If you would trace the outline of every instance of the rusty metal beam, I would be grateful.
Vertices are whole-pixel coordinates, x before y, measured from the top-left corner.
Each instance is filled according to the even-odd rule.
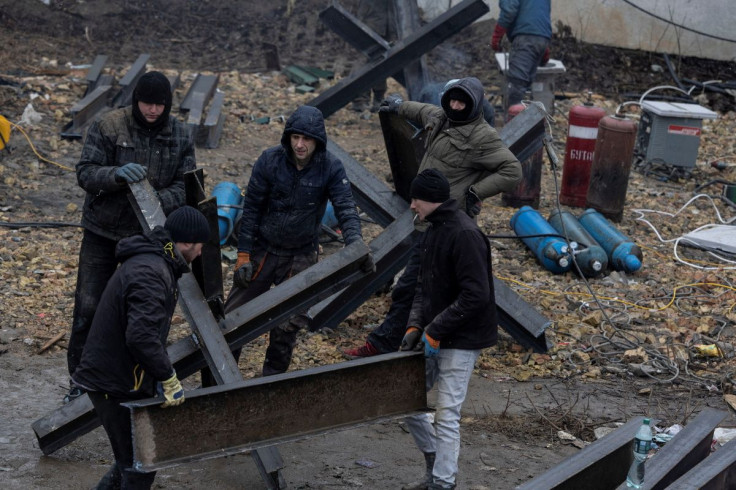
[[[260,296],[237,310],[237,318],[231,315],[227,324],[222,327],[227,335],[230,349],[238,347],[274,327],[295,313],[306,310],[314,304],[342,289],[365,274],[360,269],[360,264],[368,253],[368,247],[361,242],[356,242],[323,259],[313,266]],[[83,395],[34,422],[32,426],[44,454],[50,454],[100,425],[87,396]],[[167,352],[181,380],[207,365],[197,340],[191,335],[169,345]]]
[[[353,195],[358,207],[382,227],[388,226],[408,208],[408,203],[402,199],[382,181],[368,170],[343,149],[332,141],[328,140],[326,149],[341,160],[351,183]]]
[[[394,185],[397,194],[407,202],[410,202],[410,187],[411,183],[418,173],[419,166],[425,152],[426,131],[418,128],[400,115],[385,113],[379,113],[379,118],[389,161]]]
[[[386,41],[372,29],[351,13],[337,2],[334,2],[319,13],[319,19],[335,33],[354,48],[367,57],[369,61],[375,61],[383,57],[390,48],[390,44]]]
[[[693,489],[706,490],[719,490],[736,488],[736,439],[733,439],[721,447],[714,453],[710,455],[680,478],[667,487],[668,490],[689,490]]]
[[[180,105],[179,109],[184,112],[192,110],[196,106],[201,106],[200,110],[208,103],[213,96],[219,80],[219,75],[207,75],[197,74],[194,81],[190,87]],[[200,100],[195,101],[195,97]]]
[[[83,128],[95,118],[109,108],[108,104],[110,100],[113,89],[111,85],[100,85],[86,95],[70,109],[72,116],[72,121],[63,128],[60,137],[72,139],[81,138]]]
[[[85,96],[93,91],[99,84],[101,74],[105,64],[106,64],[108,57],[105,55],[97,55],[94,60],[89,69],[85,78],[87,82],[87,88],[85,92]]]
[[[324,328],[336,329],[337,325],[342,321],[362,304],[377,290],[385,284],[406,265],[411,253],[413,241],[411,237],[415,231],[413,220],[413,213],[407,209],[402,215],[373,240],[370,244],[376,266],[376,271],[358,280],[340,292],[312,307],[308,314],[310,325],[310,330],[315,331]]]
[[[711,451],[714,430],[723,419],[728,416],[728,413],[711,408],[705,408],[699,415],[662,447],[650,458],[646,462],[646,477],[645,482],[647,490],[663,490],[679,478],[708,457]],[[617,488],[623,490],[627,488],[625,482]]]
[[[319,108],[327,118],[354,99],[357,95],[368,90],[378,81],[388,77],[458,32],[489,11],[489,8],[483,0],[464,0],[413,33],[408,37],[396,43],[388,52],[385,58],[368,64],[349,77],[344,79],[312,100],[308,104]]]
[[[129,105],[132,103],[132,95],[136,85],[141,76],[146,72],[146,64],[150,58],[150,54],[141,54],[131,66],[119,83],[121,87],[121,89],[114,99],[113,105],[117,107],[121,107]]]
[[[546,353],[550,346],[546,337],[545,332],[552,322],[541,314],[502,281],[494,277],[494,291],[497,308],[499,325],[526,349],[530,348],[539,353]]]
[[[209,149],[217,148],[223,130],[226,113],[222,111],[225,97],[225,93],[217,89],[215,94],[208,110],[207,115],[203,124],[203,139],[201,145]]]
[[[245,381],[232,385],[188,391],[186,403],[171,409],[160,409],[160,400],[150,399],[126,404],[131,410],[135,459],[135,467],[143,471],[151,471],[178,464],[224,456],[268,445],[301,439],[314,435],[427,410],[424,357],[420,352],[393,354],[314,368]]]
[[[614,489],[625,480],[630,465],[633,460],[632,443],[635,435],[644,417],[635,417],[624,425],[581,450],[581,451],[528,482],[518,486],[516,490],[549,490],[553,489],[578,490],[603,490]]]
[[[421,27],[421,20],[418,6],[416,0],[394,0],[394,8],[395,12],[397,33],[399,39],[405,39]],[[427,71],[425,56],[423,55],[417,59],[407,64],[402,71],[405,82],[402,84],[406,87],[409,100],[417,100],[420,94],[429,80],[428,69]]]

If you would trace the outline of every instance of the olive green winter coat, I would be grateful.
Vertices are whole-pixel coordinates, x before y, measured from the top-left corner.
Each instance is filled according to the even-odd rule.
[[[502,142],[498,134],[483,118],[482,107],[483,87],[477,79],[472,77],[459,80],[445,91],[441,101],[444,109],[435,105],[415,102],[404,102],[399,107],[399,115],[415,122],[428,131],[427,147],[419,168],[419,172],[432,167],[443,173],[450,183],[450,197],[458,201],[460,209],[465,209],[465,192],[471,184],[480,198],[484,199],[500,193],[513,190],[520,181],[522,175],[520,162]],[[474,104],[466,121],[458,122],[450,120],[446,111],[449,101],[447,95],[452,88],[460,88],[470,96]]]

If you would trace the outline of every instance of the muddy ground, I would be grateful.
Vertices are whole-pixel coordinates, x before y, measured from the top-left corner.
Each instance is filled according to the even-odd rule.
[[[337,80],[363,59],[321,24],[316,16],[327,1],[228,2],[63,0],[50,2],[0,0],[0,37],[5,47],[0,56],[0,98],[3,116],[18,124],[29,102],[42,120],[22,125],[33,145],[14,127],[8,152],[0,157],[0,259],[0,389],[4,395],[0,419],[0,484],[4,488],[90,488],[104,472],[112,457],[104,433],[99,429],[44,457],[29,426],[59,405],[67,384],[64,338],[44,350],[45,343],[69,329],[80,235],[78,226],[84,196],[71,170],[79,156],[82,140],[61,140],[58,132],[70,119],[69,109],[84,94],[86,66],[97,54],[109,55],[108,72],[120,77],[140,53],[151,53],[149,68],[181,75],[182,84],[175,94],[175,107],[198,72],[219,73],[228,117],[218,149],[196,149],[209,186],[226,179],[245,186],[251,165],[261,151],[279,140],[283,125],[275,119],[315,96],[296,93],[294,84],[277,72],[266,71],[262,43],[277,45],[282,65],[303,64],[335,71]],[[464,411],[459,489],[512,488],[580,450],[557,436],[561,429],[588,443],[596,439],[592,430],[644,414],[658,419],[660,428],[685,423],[706,406],[727,411],[724,427],[736,424],[725,397],[733,392],[734,359],[697,357],[694,347],[709,338],[735,344],[732,272],[724,268],[694,269],[674,260],[671,245],[661,243],[633,209],[677,210],[688,202],[697,186],[718,180],[735,181],[734,166],[718,172],[709,161],[736,161],[736,117],[733,96],[706,92],[697,101],[720,114],[718,120],[705,123],[697,165],[691,177],[669,179],[632,172],[622,229],[645,249],[645,268],[632,276],[609,271],[590,282],[615,322],[608,326],[578,277],[570,274],[555,276],[543,270],[526,248],[515,240],[494,239],[494,272],[553,322],[547,333],[551,348],[547,354],[528,353],[502,331],[500,344],[481,356]],[[279,446],[287,464],[284,474],[290,488],[396,488],[423,471],[421,457],[398,420],[321,436]],[[650,87],[672,83],[661,55],[578,43],[559,25],[552,52],[568,69],[557,81],[558,101],[551,128],[561,159],[564,152],[567,112],[590,90],[594,101],[612,114],[618,104],[637,98]],[[465,74],[480,77],[494,103],[501,80],[488,47],[492,21],[473,25],[432,51],[427,60],[437,80]],[[344,361],[338,349],[357,345],[366,337],[366,326],[380,322],[388,307],[387,296],[375,296],[334,330],[300,336],[292,370]],[[261,488],[261,482],[251,458],[241,455],[160,471],[157,488]],[[380,178],[391,180],[377,116],[345,109],[327,119],[327,134]],[[667,238],[716,220],[713,207],[702,198],[674,218],[647,216]],[[672,57],[680,77],[697,80],[736,80],[733,63]],[[484,204],[479,223],[488,234],[509,234],[508,221],[514,211],[495,198]],[[258,377],[266,343],[262,337],[246,347],[240,365],[244,378]],[[540,210],[546,216],[554,207],[560,171],[552,172],[545,161]],[[656,359],[667,352],[676,366],[658,363],[656,378],[637,376],[629,364]],[[708,189],[724,219],[734,216],[734,209],[718,200],[718,185]],[[679,251],[705,268],[715,259],[697,251]],[[187,322],[177,313],[172,339],[188,335]],[[363,233],[370,239],[380,228],[366,222]],[[198,386],[197,377],[184,381],[186,390]],[[254,118],[272,116],[270,124],[256,124]],[[231,263],[222,261],[228,286]],[[390,78],[390,90],[401,92],[401,87]],[[323,79],[317,93],[335,82]],[[325,243],[326,254],[336,246]]]

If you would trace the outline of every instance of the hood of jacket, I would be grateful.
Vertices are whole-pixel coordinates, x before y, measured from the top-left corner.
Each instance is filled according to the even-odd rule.
[[[482,102],[484,94],[484,90],[481,81],[474,77],[467,77],[458,80],[452,81],[445,86],[441,101],[441,106],[446,114],[450,115],[450,108],[449,104],[450,100],[449,95],[450,90],[455,89],[459,89],[466,93],[472,102],[472,107],[467,118],[463,121],[450,121],[460,123],[465,123],[475,120],[482,112]]]
[[[146,253],[151,253],[159,255],[163,257],[172,269],[174,274],[177,279],[184,273],[189,271],[188,265],[180,254],[176,250],[175,245],[168,232],[162,226],[156,226],[154,229],[143,235],[136,235],[120,240],[116,247],[116,257],[121,263],[133,256]]]
[[[290,136],[293,134],[301,134],[313,138],[317,141],[317,146],[316,151],[325,150],[327,141],[324,119],[322,112],[317,108],[310,106],[301,106],[287,119],[281,140],[281,144],[286,150],[289,155],[292,151],[291,149]]]

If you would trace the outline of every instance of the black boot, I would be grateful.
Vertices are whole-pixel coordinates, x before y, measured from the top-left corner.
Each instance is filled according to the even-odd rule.
[[[433,481],[433,476],[432,476],[436,453],[424,453],[425,460],[426,466],[426,472],[423,479],[418,480],[403,486],[402,485],[402,490],[426,490]]]
[[[122,485],[122,477],[118,467],[116,463],[113,463],[112,467],[109,470],[102,478],[98,483],[94,490],[120,490]]]

